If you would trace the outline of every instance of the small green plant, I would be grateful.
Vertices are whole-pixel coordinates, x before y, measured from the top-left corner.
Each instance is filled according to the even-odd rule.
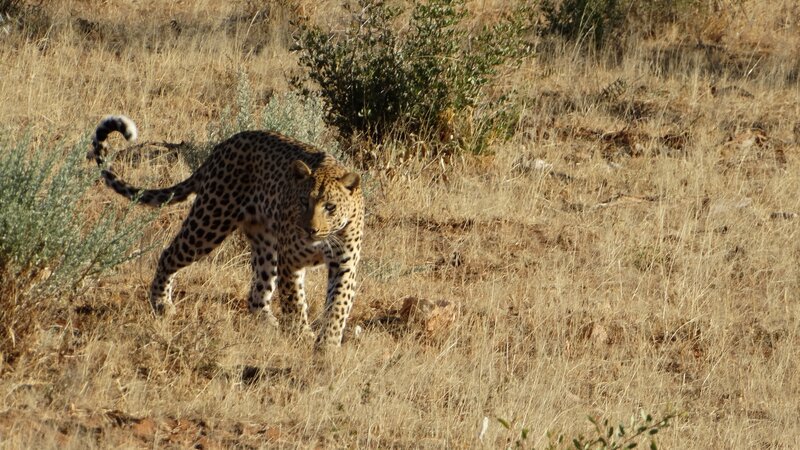
[[[544,449],[549,450],[567,449],[582,450],[600,449],[605,450],[618,450],[638,448],[645,441],[649,441],[648,448],[652,450],[657,450],[655,435],[661,430],[668,427],[676,415],[670,413],[657,420],[645,412],[631,416],[628,425],[620,424],[615,426],[611,425],[608,419],[599,420],[592,417],[587,417],[593,426],[593,435],[588,437],[582,435],[569,439],[562,434],[554,435],[548,434],[548,443]],[[522,428],[517,437],[508,438],[509,444],[508,449],[521,449],[534,448],[527,443],[530,432],[528,428]],[[510,422],[498,417],[498,422],[507,430],[514,431]]]
[[[485,111],[483,88],[497,76],[501,67],[518,64],[530,53],[530,47],[525,40],[532,14],[526,6],[520,6],[499,22],[473,33],[462,23],[467,14],[464,0],[429,0],[416,3],[409,15],[402,15],[400,9],[380,0],[359,0],[344,31],[328,31],[301,21],[295,24],[295,49],[299,54],[300,64],[306,68],[306,76],[293,80],[294,86],[308,92],[308,85],[314,85],[328,106],[326,120],[346,137],[359,134],[379,141],[391,135],[403,137],[435,136],[450,142],[454,123],[479,123],[471,128],[477,133],[490,134],[503,127],[499,119],[504,118],[491,112],[475,117],[474,113]],[[408,17],[408,23],[396,24],[402,17]],[[480,140],[464,139],[460,142],[475,142]]]
[[[270,131],[274,131],[301,141],[336,153],[335,142],[331,139],[332,133],[324,121],[325,105],[321,98],[317,95],[303,96],[295,92],[289,92],[273,95],[261,113],[261,128]]]
[[[111,207],[104,208],[98,216],[89,210],[86,198],[87,190],[97,180],[97,172],[87,168],[83,157],[88,144],[84,141],[65,152],[59,149],[46,149],[26,139],[13,146],[0,141],[0,256],[0,276],[3,280],[0,291],[0,321],[3,325],[0,352],[5,352],[17,342],[35,315],[35,311],[49,301],[41,298],[70,298],[81,286],[84,280],[94,277],[136,256],[132,249],[139,240],[149,217],[135,216],[128,210],[120,211]]]
[[[21,0],[0,0],[0,15],[4,18],[8,16],[12,16],[16,14],[22,9]]]
[[[701,11],[699,0],[566,0],[560,1],[544,0],[541,7],[546,23],[543,32],[561,35],[567,39],[585,41],[599,47],[613,39],[618,40],[629,35],[652,35],[658,32],[664,25],[689,20]]]
[[[254,107],[250,85],[247,75],[243,72],[239,72],[236,85],[236,101],[234,106],[226,106],[221,112],[218,120],[210,123],[207,128],[208,132],[207,141],[212,147],[223,140],[240,131],[251,130],[255,129],[256,123],[253,112]]]
[[[509,445],[508,449],[524,449],[529,435],[530,430],[527,428],[522,428],[519,432],[517,439],[509,438]],[[513,431],[513,428],[510,422],[506,420],[501,418],[497,418],[498,421],[506,430]]]
[[[45,37],[50,31],[53,25],[53,21],[39,5],[35,5],[27,4],[21,0],[0,0],[0,33],[9,34],[13,31],[21,31],[26,38],[35,39],[39,39]]]
[[[193,171],[205,161],[216,144],[241,131],[260,129],[279,133],[305,143],[319,147],[334,154],[338,153],[338,147],[329,128],[324,121],[325,105],[318,95],[303,96],[293,92],[272,95],[266,105],[260,107],[254,102],[249,80],[244,72],[238,75],[236,103],[223,109],[218,120],[208,124],[206,143],[186,145],[183,149],[183,157]]]
[[[654,36],[661,32],[665,26],[672,24],[678,24],[689,30],[697,29],[708,16],[709,10],[706,3],[699,0],[628,0],[626,15],[626,33],[633,35],[639,35]]]
[[[555,2],[551,0],[545,0],[542,5],[542,9],[547,22],[545,31],[551,33],[558,34],[572,40],[585,39],[598,46],[602,44],[616,33],[621,31],[625,22],[625,15],[623,2],[619,0],[565,0],[561,2]]]

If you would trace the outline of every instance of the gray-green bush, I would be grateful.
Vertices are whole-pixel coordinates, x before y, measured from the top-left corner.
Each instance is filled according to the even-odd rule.
[[[37,305],[44,302],[43,298],[68,298],[79,290],[83,282],[136,256],[133,250],[150,216],[134,215],[129,209],[121,210],[110,206],[92,214],[87,203],[87,191],[99,177],[96,169],[88,166],[84,158],[87,142],[82,142],[68,149],[45,148],[25,138],[16,143],[0,142],[0,275],[3,281],[0,290],[0,321],[4,326],[0,349],[5,352],[7,344],[17,341],[17,335],[24,332],[22,324],[30,322]]]
[[[327,150],[336,153],[335,143],[331,137],[332,133],[324,120],[325,104],[319,96],[313,95],[305,97],[295,92],[289,92],[273,96],[263,110],[261,116],[261,127],[266,130],[275,131],[298,140]]]
[[[240,131],[259,129],[276,132],[309,144],[324,148],[331,144],[330,131],[324,120],[325,106],[319,96],[304,96],[291,92],[272,95],[267,103],[262,106],[255,104],[247,75],[240,72],[237,83],[236,104],[225,108],[217,121],[210,124],[208,128],[208,141],[212,146]]]
[[[316,95],[303,96],[297,93],[291,92],[272,95],[266,105],[260,106],[255,103],[246,74],[240,73],[238,77],[236,103],[223,109],[218,120],[208,124],[206,143],[197,145],[186,145],[182,154],[187,163],[193,170],[200,166],[209,155],[215,145],[240,131],[259,129],[276,132],[305,143],[310,144],[335,154],[339,153],[338,145],[332,137],[333,133],[324,121],[325,105],[321,98]]]

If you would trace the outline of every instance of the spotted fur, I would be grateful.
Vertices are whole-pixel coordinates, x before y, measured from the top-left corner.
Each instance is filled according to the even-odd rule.
[[[280,294],[283,326],[306,334],[311,334],[304,288],[304,274],[307,267],[324,264],[328,267],[328,281],[323,326],[317,337],[317,345],[339,345],[355,296],[356,271],[360,256],[364,219],[364,210],[360,176],[344,167],[330,154],[278,134],[261,131],[247,131],[235,135],[216,146],[204,164],[187,179],[169,188],[143,189],[131,186],[106,168],[101,173],[107,185],[119,194],[144,204],[156,206],[185,200],[191,193],[197,195],[179,233],[161,255],[150,291],[150,303],[157,316],[173,309],[171,296],[173,275],[180,269],[209,253],[236,229],[243,231],[251,246],[252,281],[248,303],[250,311],[264,314],[270,322],[278,323],[271,311],[271,300],[276,289]],[[93,157],[102,168],[107,135],[117,130],[130,140],[137,135],[134,122],[123,116],[109,116],[99,123],[93,139]]]

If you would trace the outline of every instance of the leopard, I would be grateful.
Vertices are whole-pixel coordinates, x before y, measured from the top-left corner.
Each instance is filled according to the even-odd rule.
[[[329,152],[272,131],[242,131],[215,145],[204,162],[185,179],[170,187],[147,189],[133,186],[116,175],[105,159],[109,149],[108,136],[117,131],[131,144],[138,138],[138,130],[133,120],[123,115],[111,115],[103,118],[96,127],[88,156],[96,162],[106,186],[132,202],[153,207],[165,207],[195,197],[178,233],[160,255],[149,292],[149,301],[153,314],[158,317],[175,313],[172,292],[176,272],[210,253],[235,231],[241,231],[250,245],[252,276],[247,304],[249,311],[265,317],[270,325],[279,326],[315,340],[315,348],[339,347],[355,299],[357,270],[360,259],[364,229],[364,199],[361,175],[348,168]],[[315,334],[310,325],[304,284],[306,269],[324,264],[327,268],[327,288],[319,333]],[[279,322],[272,310],[272,298],[277,291],[281,313]]]

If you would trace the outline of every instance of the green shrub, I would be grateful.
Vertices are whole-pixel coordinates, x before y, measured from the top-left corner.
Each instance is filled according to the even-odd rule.
[[[552,0],[545,0],[541,6],[547,21],[546,32],[558,34],[572,40],[587,39],[597,45],[601,44],[612,35],[621,31],[625,21],[622,2],[618,0],[567,0],[557,3]]]
[[[543,32],[560,35],[571,40],[584,40],[599,47],[612,39],[618,41],[628,35],[652,35],[668,24],[687,20],[700,12],[700,0],[544,0],[541,7],[546,23]]]
[[[50,32],[53,26],[53,20],[40,5],[35,5],[27,4],[22,0],[0,0],[0,35],[21,32],[24,37],[29,39],[38,40],[47,36]]]
[[[681,24],[685,29],[693,31],[708,17],[709,11],[707,7],[708,3],[700,0],[627,0],[626,31],[629,35],[639,35],[654,36],[663,30],[665,26],[673,24]]]
[[[26,139],[14,146],[0,141],[0,275],[3,281],[0,291],[0,321],[3,325],[0,351],[5,352],[16,342],[39,307],[58,297],[70,298],[81,286],[83,281],[96,276],[136,256],[131,250],[139,240],[148,218],[135,218],[128,210],[120,212],[108,206],[98,216],[90,211],[86,198],[87,189],[97,181],[97,170],[87,168],[84,158],[87,142],[82,142],[65,152],[60,149],[46,149]]]
[[[0,21],[18,15],[22,11],[23,7],[21,0],[0,0]]]
[[[642,411],[639,415],[633,415],[627,424],[611,425],[608,419],[599,420],[591,417],[587,418],[593,426],[592,432],[590,436],[579,435],[570,439],[562,434],[555,435],[548,433],[548,442],[545,450],[571,449],[576,450],[616,450],[640,448],[640,443],[644,445],[644,441],[649,441],[646,447],[654,450],[658,448],[654,437],[663,429],[669,427],[676,414],[666,414],[663,418],[656,420],[649,414]],[[524,449],[533,448],[528,441],[530,432],[528,428],[523,428],[517,432],[509,421],[498,418],[498,422],[507,430],[518,435],[508,438],[508,449]]]
[[[525,40],[532,15],[527,7],[521,5],[493,26],[485,26],[476,33],[471,33],[462,22],[467,15],[463,0],[430,0],[416,3],[404,25],[395,23],[404,17],[399,9],[379,0],[359,0],[357,10],[351,12],[349,23],[343,32],[328,31],[301,21],[295,24],[295,49],[299,54],[299,61],[306,70],[305,78],[294,79],[294,85],[308,92],[307,85],[314,84],[328,106],[325,119],[346,137],[358,134],[380,141],[391,134],[402,137],[423,136],[440,136],[447,140],[454,123],[465,122],[481,124],[472,128],[488,135],[495,132],[503,126],[492,113],[474,117],[475,111],[485,111],[481,104],[484,88],[497,74],[501,67],[518,63],[529,54],[530,47]],[[401,34],[396,29],[407,30]]]

